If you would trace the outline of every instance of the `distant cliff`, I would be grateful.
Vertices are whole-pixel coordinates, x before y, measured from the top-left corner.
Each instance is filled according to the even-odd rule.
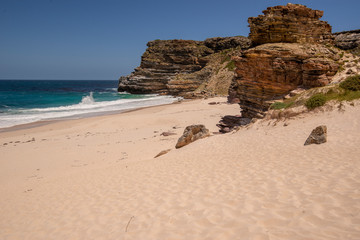
[[[188,97],[196,97],[194,93],[201,85],[201,90],[196,94],[209,93],[206,86],[210,79],[222,71],[214,68],[214,63],[219,68],[223,63],[232,60],[226,54],[232,52],[223,53],[227,50],[244,49],[250,48],[251,43],[248,38],[239,36],[240,37],[216,38],[211,38],[204,41],[180,40],[158,40],[152,41],[147,44],[148,47],[142,56],[140,66],[136,68],[134,72],[129,75],[120,78],[118,90],[133,93],[152,93],[178,95]],[[233,71],[229,71],[231,76],[223,75],[227,77],[227,86],[223,94],[225,94],[233,76]],[[218,94],[215,88],[209,88],[209,92],[213,94]],[[225,71],[229,68],[224,67]]]

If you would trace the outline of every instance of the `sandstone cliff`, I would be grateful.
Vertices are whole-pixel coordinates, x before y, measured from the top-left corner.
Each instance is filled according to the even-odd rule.
[[[314,10],[310,9],[305,6],[296,4],[289,4],[285,6],[277,6],[269,8],[263,12],[265,15],[249,18],[250,28],[250,39],[259,46],[248,50],[233,58],[236,66],[236,76],[233,81],[229,90],[229,95],[230,101],[238,100],[242,111],[242,116],[247,118],[262,117],[269,107],[271,101],[282,97],[299,86],[307,88],[323,86],[329,83],[338,70],[338,65],[335,61],[339,58],[335,52],[321,43],[332,43],[331,26],[324,22],[318,19],[323,15],[322,11]]]
[[[336,73],[339,65],[333,60],[339,57],[333,52],[321,45],[305,45],[294,43],[271,43],[258,46],[246,51],[240,56],[234,58],[236,66],[236,77],[230,90],[231,94],[239,99],[243,117],[251,118],[256,117],[263,117],[270,105],[272,100],[280,98],[299,86],[311,88],[323,86],[329,83],[331,79]]]
[[[227,38],[211,38],[204,41],[180,40],[158,40],[152,41],[147,44],[148,47],[142,57],[140,66],[132,73],[119,79],[119,91],[126,91],[130,93],[152,93],[178,95],[188,97],[196,97],[196,95],[208,90],[203,89],[195,94],[192,93],[219,73],[219,69],[212,66],[219,61],[220,66],[223,63],[218,56],[213,54],[222,52],[226,50],[235,48],[246,49],[250,47],[250,40],[245,37],[229,37]],[[227,80],[228,87],[233,76],[233,71],[224,75]],[[214,90],[214,94],[218,93]]]
[[[284,6],[269,7],[259,17],[252,17],[248,19],[250,30],[249,38],[243,37],[211,38],[204,41],[178,40],[157,40],[149,42],[147,50],[142,57],[140,66],[128,76],[121,77],[119,81],[119,91],[126,91],[132,93],[154,93],[176,95],[189,98],[209,96],[228,93],[229,101],[240,104],[242,116],[248,118],[263,117],[272,102],[282,97],[298,87],[307,88],[319,87],[329,84],[338,70],[345,69],[345,61],[338,61],[344,53],[334,47],[334,43],[340,49],[349,49],[354,53],[360,53],[359,46],[360,30],[332,34],[330,25],[326,22],[320,20],[324,11],[314,10],[299,4],[288,4]],[[358,71],[354,68],[346,71],[347,75]]]
[[[248,20],[250,28],[250,38],[256,46],[257,45],[267,43],[275,43],[279,42],[292,43],[315,43],[332,42],[333,37],[331,33],[331,27],[327,22],[318,20],[323,16],[323,11],[313,10],[303,5],[290,3],[285,6],[280,6],[270,7],[263,11],[264,15],[260,15],[257,17],[250,17]]]

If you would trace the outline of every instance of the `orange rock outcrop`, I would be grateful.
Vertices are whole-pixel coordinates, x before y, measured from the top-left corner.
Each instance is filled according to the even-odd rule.
[[[319,20],[323,13],[322,11],[314,10],[310,9],[305,6],[296,4],[289,4],[285,6],[271,7],[264,11],[264,14],[254,18],[249,18],[250,28],[250,38],[254,44],[259,46],[244,51],[240,56],[233,57],[236,67],[236,76],[233,81],[229,90],[230,101],[239,102],[242,112],[242,116],[248,118],[262,118],[273,100],[279,99],[291,91],[300,86],[307,88],[318,87],[328,84],[336,73],[338,69],[338,65],[335,60],[337,56],[332,50],[321,43],[332,43],[331,26],[325,22]]]
[[[333,41],[332,30],[331,26],[327,22],[319,20],[323,15],[323,11],[310,9],[303,5],[290,3],[285,6],[280,6],[270,7],[263,11],[264,15],[260,15],[257,17],[250,17],[248,20],[250,28],[250,32],[249,37],[255,45],[270,43],[284,42],[285,43],[318,43],[331,42]]]

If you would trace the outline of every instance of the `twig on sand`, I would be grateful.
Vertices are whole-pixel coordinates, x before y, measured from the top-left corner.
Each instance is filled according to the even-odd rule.
[[[133,215],[129,220],[126,227],[125,232],[127,232],[128,228],[129,225],[131,221],[134,217]]]

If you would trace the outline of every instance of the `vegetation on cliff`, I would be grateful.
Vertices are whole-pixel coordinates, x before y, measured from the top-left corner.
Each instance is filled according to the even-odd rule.
[[[343,101],[352,101],[360,98],[360,75],[348,76],[343,82],[322,87],[316,88],[300,91],[300,93],[293,96],[282,101],[278,101],[273,103],[270,107],[271,111],[268,113],[268,117],[277,119],[282,118],[289,118],[308,111],[311,111],[325,105],[330,108],[337,104],[340,111]]]
[[[341,81],[345,76],[357,72],[358,68],[343,57],[347,54],[342,50],[334,46],[334,38],[331,33],[331,26],[326,22],[319,20],[324,12],[317,10],[313,10],[303,5],[295,4],[288,4],[284,6],[275,6],[263,11],[264,15],[249,18],[250,30],[250,38],[256,47],[245,51],[234,59],[236,67],[236,75],[229,90],[229,96],[234,99],[238,99],[242,112],[242,117],[255,118],[260,118],[264,117],[271,104],[276,100],[281,99],[290,92],[300,87],[307,89],[326,86],[336,80]],[[311,108],[324,103],[324,98],[320,95],[309,100],[307,107]],[[291,102],[284,102],[272,105],[273,109],[289,108],[297,105]],[[343,69],[344,73],[341,75],[336,73]],[[340,43],[339,37],[336,42]]]
[[[186,82],[196,81],[197,80],[200,84],[193,91],[189,91],[183,94],[184,97],[189,98],[206,97],[219,96],[227,96],[229,88],[233,78],[235,75],[234,71],[235,67],[232,57],[238,54],[242,51],[241,46],[236,48],[232,48],[220,51],[220,52],[209,55],[207,58],[208,61],[205,67],[200,70],[193,73],[187,74],[180,74],[176,75],[174,79],[168,82],[170,87],[175,85],[176,82],[179,85],[185,85]]]
[[[206,97],[218,95],[228,95],[229,102],[240,104],[242,117],[251,118],[263,118],[271,105],[272,110],[293,109],[300,106],[312,109],[322,105],[331,100],[344,100],[357,98],[357,91],[345,90],[337,84],[347,77],[360,72],[360,59],[352,54],[357,53],[360,43],[360,30],[332,34],[330,25],[326,22],[320,20],[324,11],[314,10],[299,4],[288,4],[284,6],[270,7],[263,11],[263,15],[248,18],[250,33],[249,38],[243,37],[211,38],[204,41],[180,40],[157,40],[149,42],[147,50],[142,57],[140,66],[128,76],[121,77],[119,81],[119,91],[126,91],[132,93],[152,93],[176,95],[188,98]],[[288,97],[286,95],[299,88],[309,89],[303,93]],[[278,101],[285,97],[285,101]]]
[[[158,40],[152,41],[147,44],[148,47],[142,56],[140,65],[132,74],[119,78],[119,91],[126,91],[132,93],[154,93],[176,95],[188,98],[227,94],[227,89],[234,74],[231,63],[227,63],[226,69],[221,65],[229,60],[224,61],[222,57],[224,55],[227,60],[229,54],[240,49],[246,49],[251,46],[251,42],[247,37],[236,36],[238,37],[216,38],[210,38],[203,41],[181,40]],[[219,84],[214,87],[215,78],[219,80]]]

